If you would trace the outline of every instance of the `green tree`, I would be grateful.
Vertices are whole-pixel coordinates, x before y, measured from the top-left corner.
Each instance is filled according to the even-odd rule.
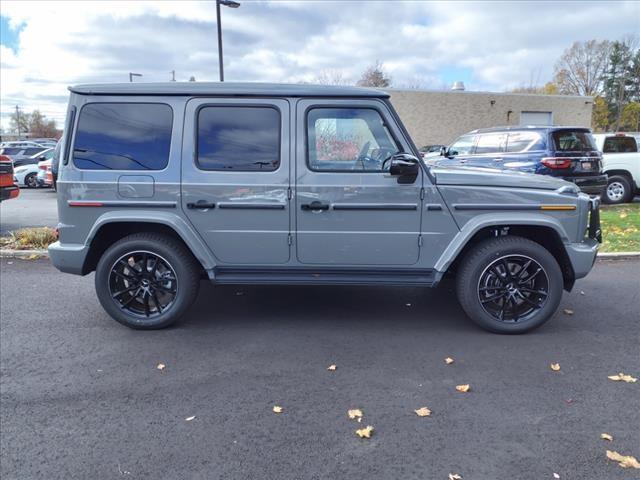
[[[616,41],[612,43],[609,59],[609,66],[605,74],[604,87],[604,96],[608,104],[610,112],[610,122],[614,130],[619,130],[622,113],[626,105],[631,101],[633,101],[638,89],[638,82],[636,69],[638,60],[635,58],[638,52],[634,52],[635,42],[634,38],[630,38],[622,41]]]
[[[593,108],[592,113],[592,129],[597,132],[605,132],[608,130],[610,113],[609,111],[608,104],[605,99],[600,96],[596,96],[594,100]]]
[[[640,102],[629,102],[624,108],[621,114],[619,128],[620,126],[620,130],[633,131],[637,132],[640,131]]]

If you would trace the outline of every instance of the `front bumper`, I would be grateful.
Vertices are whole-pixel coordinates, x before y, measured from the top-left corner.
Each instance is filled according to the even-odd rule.
[[[600,198],[591,198],[589,201],[589,220],[586,235],[582,242],[565,245],[574,273],[574,279],[584,278],[592,268],[596,258],[599,247],[602,242],[602,236],[599,212]]]
[[[83,275],[83,267],[88,253],[89,247],[83,244],[61,244],[59,240],[49,245],[48,250],[51,262],[57,269],[65,273],[69,273],[79,275]]]
[[[608,176],[604,173],[603,175],[591,176],[569,177],[563,177],[564,180],[574,183],[579,187],[581,191],[590,195],[597,196],[601,195],[608,183]]]

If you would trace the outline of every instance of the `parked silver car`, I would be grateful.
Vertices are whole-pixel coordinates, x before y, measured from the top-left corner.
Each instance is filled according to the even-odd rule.
[[[563,288],[568,290],[593,267],[600,239],[598,200],[581,193],[574,184],[548,176],[470,168],[428,168],[418,157],[419,153],[386,95],[380,90],[328,86],[174,82],[166,83],[87,85],[72,87],[58,180],[59,241],[49,247],[52,262],[61,271],[84,275],[95,270],[95,286],[100,303],[114,319],[132,328],[149,329],[167,326],[184,315],[196,297],[202,277],[218,284],[311,284],[436,286],[446,274],[455,275],[460,303],[472,320],[492,332],[521,333],[541,325],[557,311]]]

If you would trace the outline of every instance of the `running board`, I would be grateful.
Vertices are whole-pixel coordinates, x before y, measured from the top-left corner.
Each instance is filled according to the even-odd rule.
[[[224,267],[216,267],[213,272],[209,271],[209,276],[212,282],[218,284],[244,284],[307,285],[383,285],[387,286],[398,285],[435,286],[442,275],[434,270],[381,269],[371,270],[367,269],[333,268],[329,269],[299,268],[266,267],[262,268]]]

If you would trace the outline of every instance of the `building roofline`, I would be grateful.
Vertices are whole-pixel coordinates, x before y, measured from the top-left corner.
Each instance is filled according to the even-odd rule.
[[[479,95],[510,96],[548,97],[555,98],[568,98],[589,100],[593,101],[594,97],[590,96],[574,95],[552,94],[521,93],[517,92],[502,92],[457,90],[446,90],[424,89],[398,88],[384,88],[385,91],[390,94],[394,92],[408,92],[423,93],[444,94]]]
[[[146,82],[134,83],[123,83],[83,84],[68,87],[71,92],[83,95],[138,95],[217,96],[250,96],[289,97],[355,97],[388,98],[389,94],[382,90],[378,89],[344,86],[297,84],[220,82]]]

